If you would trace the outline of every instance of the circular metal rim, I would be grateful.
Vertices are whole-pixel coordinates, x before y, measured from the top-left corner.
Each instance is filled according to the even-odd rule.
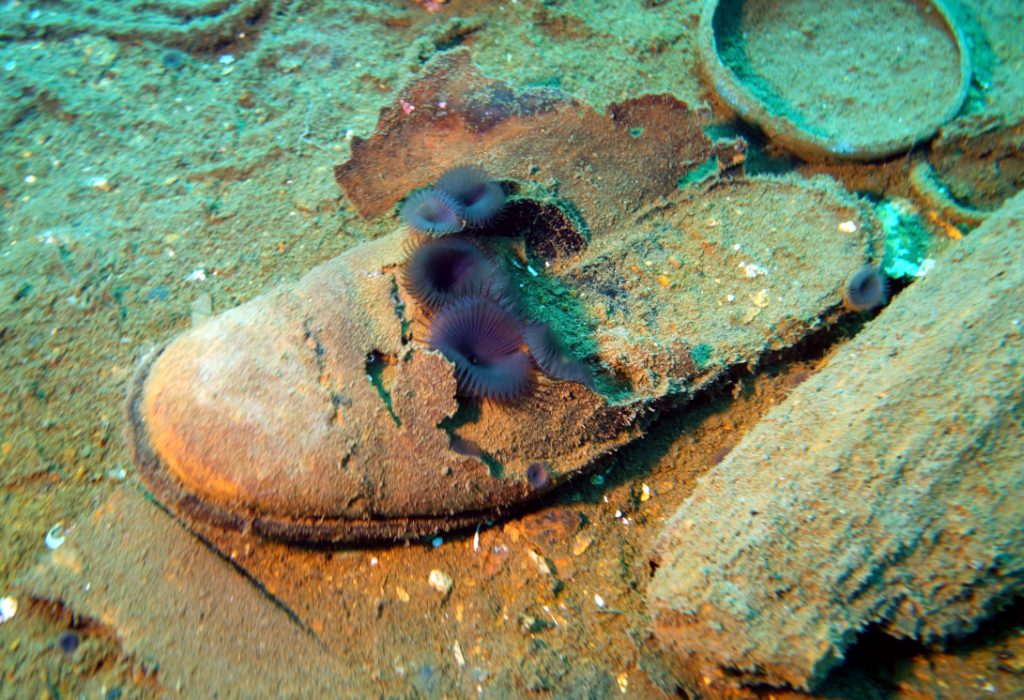
[[[878,160],[907,151],[917,143],[931,137],[960,111],[967,96],[972,70],[966,37],[942,0],[903,0],[931,7],[941,19],[954,42],[959,56],[960,80],[955,96],[933,120],[923,124],[907,137],[882,139],[874,143],[862,144],[856,147],[837,139],[819,136],[800,128],[784,115],[772,113],[720,58],[713,22],[722,0],[705,0],[698,35],[698,45],[702,70],[715,93],[744,120],[758,126],[774,141],[778,142],[804,160],[857,161]]]

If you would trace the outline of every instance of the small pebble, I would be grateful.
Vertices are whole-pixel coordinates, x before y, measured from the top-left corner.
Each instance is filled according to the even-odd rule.
[[[127,470],[123,467],[112,467],[105,472],[105,475],[108,480],[118,482],[124,481],[127,475]]]
[[[88,186],[97,190],[107,192],[111,191],[112,187],[108,178],[104,176],[97,176],[88,179],[87,182]]]
[[[628,688],[628,676],[626,672],[621,672],[617,677],[617,682],[621,693],[626,695]]]
[[[537,568],[539,574],[543,576],[548,576],[552,574],[552,570],[551,566],[545,557],[532,550],[528,550],[528,555]]]
[[[438,569],[430,570],[428,578],[428,582],[431,586],[445,597],[449,595],[453,587],[453,581],[450,576]]]
[[[768,270],[754,263],[741,262],[738,267],[743,271],[743,273],[746,278],[755,278],[762,275],[768,275]]]
[[[524,615],[521,621],[521,628],[524,632],[531,633],[537,633],[545,630],[551,627],[553,625],[546,620],[529,615]]]
[[[5,623],[14,617],[18,610],[18,600],[9,596],[0,599],[0,624]]]
[[[572,551],[575,556],[579,556],[585,552],[593,542],[593,538],[588,534],[580,532],[576,535],[573,542]]]

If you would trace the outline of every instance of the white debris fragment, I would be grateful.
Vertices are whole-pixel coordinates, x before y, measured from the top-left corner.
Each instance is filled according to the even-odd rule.
[[[428,582],[433,588],[446,597],[449,595],[453,587],[453,582],[452,578],[442,571],[438,569],[432,569],[428,576]]]
[[[474,535],[473,542],[473,552],[479,552],[480,548],[480,525],[478,524]]]
[[[108,192],[112,189],[109,179],[104,176],[95,176],[87,180],[87,185],[93,189]]]
[[[594,593],[594,601],[598,608],[604,609],[606,607],[606,603],[601,595]]]
[[[218,62],[223,65],[232,65],[235,61],[235,57],[231,54],[222,54],[219,59]]]
[[[527,265],[526,269],[531,275],[535,277],[539,274],[532,266],[528,265]]]
[[[640,501],[645,502],[649,500],[651,496],[651,490],[649,486],[645,482],[641,486],[641,490]]]
[[[628,676],[625,671],[618,674],[617,678],[617,682],[621,693],[626,695],[628,688]]]
[[[186,281],[191,282],[201,281],[205,281],[207,276],[205,270],[202,268],[196,268],[186,277]]]
[[[546,558],[532,549],[528,551],[528,556],[537,568],[539,574],[543,576],[552,575],[552,570]]]
[[[748,263],[744,261],[739,263],[739,267],[747,278],[755,278],[759,276],[768,274],[768,270],[754,263]]]
[[[18,608],[18,601],[13,597],[8,596],[0,599],[0,625],[10,620],[16,615]]]
[[[920,264],[914,276],[917,277],[923,277],[929,273],[934,268],[936,261],[932,258],[925,258]]]
[[[856,223],[850,219],[846,221],[842,222],[838,225],[838,231],[845,233],[855,233],[858,228]]]
[[[736,298],[737,297],[733,294],[728,294],[726,297],[726,302],[731,303],[735,302]]]
[[[49,529],[46,534],[44,540],[45,545],[48,549],[55,550],[62,546],[65,540],[63,524],[59,523]]]
[[[111,481],[120,482],[125,480],[127,475],[127,470],[123,467],[112,467],[105,472],[106,478]]]
[[[466,665],[465,658],[461,646],[457,640],[453,644],[452,648],[455,659],[458,666],[462,667]]]

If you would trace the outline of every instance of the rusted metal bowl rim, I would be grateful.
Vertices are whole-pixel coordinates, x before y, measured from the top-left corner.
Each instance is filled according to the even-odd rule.
[[[708,81],[719,97],[745,121],[758,125],[774,140],[806,160],[849,161],[879,160],[909,150],[913,145],[934,135],[942,125],[957,115],[966,99],[972,70],[965,35],[942,0],[902,0],[934,12],[955,45],[960,70],[958,88],[953,98],[934,112],[933,117],[910,134],[899,137],[885,137],[885,129],[878,129],[882,137],[874,141],[856,144],[833,137],[824,137],[801,128],[785,115],[773,112],[723,60],[719,52],[715,28],[717,13],[728,3],[741,5],[749,0],[705,0],[701,18],[698,41],[701,67]],[[822,12],[827,13],[827,4]]]

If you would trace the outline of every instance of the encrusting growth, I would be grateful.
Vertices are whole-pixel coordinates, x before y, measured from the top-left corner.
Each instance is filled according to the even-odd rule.
[[[413,236],[407,260],[398,275],[402,287],[422,309],[430,324],[426,344],[441,353],[454,365],[460,395],[475,399],[512,404],[530,394],[536,388],[538,371],[552,379],[575,382],[593,389],[592,375],[583,364],[566,354],[548,326],[521,318],[509,294],[506,269],[476,244],[460,236],[447,235],[431,238]],[[458,209],[460,220],[475,225],[494,219],[504,205],[504,191],[478,167],[464,166],[447,171],[438,181],[436,187],[415,191],[402,208],[402,216],[415,230],[426,232],[428,226],[422,219],[429,219],[437,232],[441,221],[453,220]]]

